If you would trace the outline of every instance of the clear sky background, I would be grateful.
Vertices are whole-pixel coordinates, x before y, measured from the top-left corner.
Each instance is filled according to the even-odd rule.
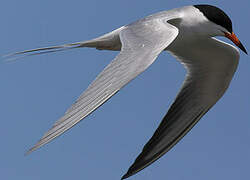
[[[172,57],[164,51],[150,68],[130,83],[95,112],[69,131],[47,145],[27,156],[23,154],[39,140],[42,136],[76,99],[96,76],[115,56],[118,52],[100,51],[86,48],[38,56],[28,57],[15,62],[0,64],[0,82],[1,86],[0,99],[1,124],[0,129],[0,179],[9,180],[43,180],[56,179],[61,180],[120,179],[141,151],[144,145],[150,138],[173,101],[181,85],[185,75],[183,67]],[[1,0],[0,7],[0,55],[27,49],[91,39],[124,25],[156,12],[193,4],[208,3],[223,8],[233,21],[234,30],[248,50],[250,50],[249,25],[250,13],[249,8],[250,2],[245,0],[237,1],[233,0],[221,1],[174,1],[160,0],[142,1],[128,0],[124,1],[110,0],[103,1],[99,0],[62,0],[58,1],[44,0]],[[182,180],[186,179],[199,180],[219,180],[223,179],[232,180],[249,179],[250,145],[250,57],[242,53],[238,69],[228,90],[224,96],[180,142],[166,154],[152,165],[130,178],[134,180]]]

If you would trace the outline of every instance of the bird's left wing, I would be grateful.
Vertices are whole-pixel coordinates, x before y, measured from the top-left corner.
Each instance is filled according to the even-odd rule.
[[[29,153],[49,142],[61,134],[75,125],[104,103],[125,85],[150,66],[161,52],[178,36],[178,29],[168,23],[166,19],[162,18],[147,18],[126,26],[119,34],[122,45],[121,53],[104,69],[79,98],[65,114],[65,115],[56,122],[53,126],[40,140],[36,145],[26,153]]]
[[[220,98],[225,92],[229,85],[238,65],[239,55],[239,51],[233,46],[213,38],[209,38],[193,43],[189,42],[188,46],[184,44],[175,52],[175,56],[184,64],[188,72],[184,83],[177,97],[160,124],[154,134],[144,147],[141,153],[136,159],[122,179],[128,178],[129,177],[143,169],[158,159],[173,147],[201,118]]]

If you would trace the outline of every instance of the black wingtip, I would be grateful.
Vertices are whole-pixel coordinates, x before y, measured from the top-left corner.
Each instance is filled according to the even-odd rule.
[[[134,164],[131,166],[130,167],[126,173],[126,174],[122,176],[121,180],[125,179],[131,176],[132,176],[144,168],[140,169],[137,169],[136,171],[135,166]]]
[[[129,177],[129,175],[128,174],[124,174],[126,175],[122,176],[121,180],[123,180]]]
[[[128,170],[125,175],[122,176],[121,180],[127,179],[129,177],[135,174],[137,171],[133,171],[132,168],[133,170],[133,164]]]

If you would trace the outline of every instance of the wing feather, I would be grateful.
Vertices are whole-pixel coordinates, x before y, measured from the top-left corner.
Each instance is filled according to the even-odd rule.
[[[36,145],[26,153],[29,153],[47,143],[72,127],[100,106],[121,89],[125,85],[150,66],[161,52],[175,39],[178,33],[178,29],[168,23],[163,19],[144,19],[127,26],[120,32],[120,36],[122,47],[120,54],[105,68],[79,98],[66,113],[63,117],[58,120],[53,126],[40,140]]]
[[[172,148],[200,119],[220,98],[224,93],[228,87],[231,80],[238,66],[239,54],[238,50],[232,46],[213,38],[211,39],[207,39],[199,42],[195,42],[191,47],[179,47],[176,53],[174,52],[175,56],[184,64],[188,71],[186,79],[181,90],[157,129],[140,154],[136,159],[125,175],[121,178],[123,179],[127,178],[145,168],[158,159]]]

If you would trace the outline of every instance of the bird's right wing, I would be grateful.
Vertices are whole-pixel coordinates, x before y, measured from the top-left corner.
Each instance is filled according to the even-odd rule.
[[[41,139],[35,146],[28,151],[29,153],[47,143],[72,127],[96,109],[111,97],[125,85],[150,66],[161,52],[178,36],[178,29],[168,23],[166,19],[162,18],[156,18],[154,19],[143,19],[127,26],[120,32],[120,39],[122,44],[122,48],[120,53],[98,76],[90,85],[86,90],[72,106],[61,119],[58,120],[54,125]]]
[[[159,158],[168,151],[190,130],[211,107],[215,104],[224,93],[228,87],[237,68],[239,57],[239,51],[233,46],[213,38],[209,38],[195,43],[188,46],[183,45],[176,50],[175,55],[185,66],[187,68],[188,72],[186,79],[181,90],[157,129],[154,134],[144,147],[142,151],[122,179],[124,179],[138,172],[148,166]]]

